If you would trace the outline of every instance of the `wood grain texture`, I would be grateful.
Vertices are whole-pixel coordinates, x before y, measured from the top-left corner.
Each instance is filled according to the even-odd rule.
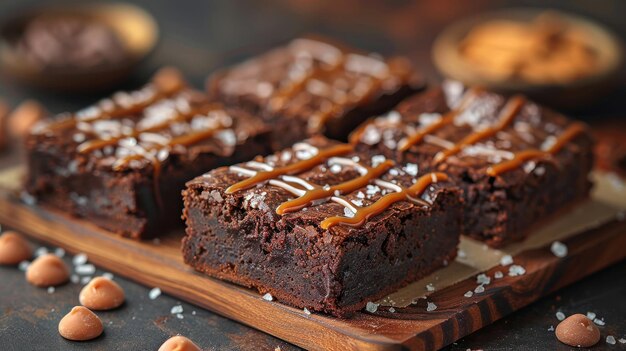
[[[183,264],[179,250],[181,233],[171,233],[163,237],[158,245],[153,242],[139,242],[115,236],[88,223],[51,210],[26,205],[7,194],[0,197],[0,221],[38,239],[63,248],[73,253],[82,252],[87,253],[91,262],[150,287],[157,286],[169,294],[243,323],[308,349],[317,350],[329,349],[340,350],[433,350],[438,349],[536,300],[542,296],[626,257],[626,221],[614,220],[571,237],[565,241],[570,251],[566,258],[556,258],[547,247],[525,251],[515,256],[515,263],[526,268],[526,274],[516,277],[506,276],[485,286],[486,291],[468,298],[464,297],[465,292],[476,287],[475,279],[469,279],[434,293],[428,298],[439,307],[434,311],[426,313],[426,301],[422,299],[417,304],[398,309],[393,313],[382,309],[374,314],[358,313],[352,318],[343,320],[318,314],[306,315],[303,311],[280,304],[263,300],[258,293],[198,274]],[[487,272],[492,277],[497,267]]]

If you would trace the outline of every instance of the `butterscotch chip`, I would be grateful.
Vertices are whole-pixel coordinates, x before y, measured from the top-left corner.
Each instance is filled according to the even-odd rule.
[[[109,279],[102,277],[96,277],[89,282],[81,291],[79,295],[79,300],[82,305],[93,310],[107,310],[119,307],[125,301],[125,294],[122,288],[115,282]]]
[[[79,341],[91,340],[102,334],[103,330],[103,326],[101,321],[97,315],[87,308],[82,306],[75,306],[69,313],[63,317],[59,323],[58,330],[61,336],[68,340]]]
[[[23,261],[28,260],[32,257],[32,250],[28,243],[18,234],[12,231],[8,231],[0,236],[0,264],[5,265],[16,265]]]
[[[189,339],[183,336],[178,335],[170,338],[164,343],[162,345],[157,351],[201,351],[200,347],[199,347]]]
[[[156,86],[159,91],[166,93],[173,92],[179,90],[185,83],[184,77],[181,72],[177,69],[173,67],[163,67],[156,72],[152,79],[153,84]]]
[[[558,325],[555,332],[557,339],[561,342],[568,345],[578,347],[589,347],[595,345],[600,339],[600,332],[591,320],[584,315],[580,314],[574,314],[565,319],[561,322]]]
[[[26,278],[28,282],[36,286],[43,287],[47,287],[60,285],[68,281],[69,277],[69,271],[66,265],[60,258],[53,254],[45,254],[34,260],[29,266],[26,272]]]
[[[14,137],[22,137],[26,135],[36,123],[47,115],[47,112],[41,104],[34,100],[26,100],[13,110],[8,117],[7,125],[10,135]]]

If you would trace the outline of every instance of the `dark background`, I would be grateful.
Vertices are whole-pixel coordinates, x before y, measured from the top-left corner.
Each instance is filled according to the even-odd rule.
[[[306,0],[224,1],[139,0],[134,2],[149,11],[160,25],[160,41],[154,51],[118,89],[138,88],[159,66],[168,65],[178,66],[195,86],[201,87],[206,76],[217,68],[237,62],[297,36],[314,33],[336,38],[363,49],[388,54],[409,55],[432,84],[440,79],[430,60],[430,46],[437,33],[454,20],[492,9],[529,6],[562,9],[597,20],[613,30],[623,41],[626,36],[626,0],[582,1],[454,1],[450,0],[424,1],[392,0],[388,1],[326,0]],[[62,339],[56,331],[58,321],[76,302],[81,284],[71,284],[58,288],[54,294],[29,286],[18,269],[0,267],[0,350],[155,350],[168,336],[180,333],[191,338],[204,348],[212,350],[244,350],[271,349],[292,350],[297,348],[270,336],[184,303],[184,320],[170,314],[170,308],[178,302],[164,295],[154,301],[148,299],[148,289],[116,277],[128,293],[127,303],[121,310],[101,313],[106,329],[105,335],[90,343],[71,343]],[[566,314],[595,312],[608,323],[601,328],[603,339],[594,349],[623,350],[626,344],[607,345],[603,338],[610,334],[618,338],[626,338],[626,261],[616,265],[546,298],[451,345],[448,350],[484,349],[489,350],[568,350],[566,346],[558,343],[548,328],[558,323],[554,313],[559,310]],[[81,108],[107,93],[78,95],[56,94],[24,88],[5,78],[0,81],[0,96],[14,105],[27,98],[35,97],[54,113]],[[622,69],[618,88],[596,104],[569,113],[594,124],[626,118],[626,78]],[[51,1],[12,1],[0,0],[0,21],[38,4],[58,4]],[[19,162],[19,148],[15,147],[0,156],[0,167]]]

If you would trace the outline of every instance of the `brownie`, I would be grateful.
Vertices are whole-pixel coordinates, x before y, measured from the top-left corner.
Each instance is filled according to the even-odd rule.
[[[183,206],[180,194],[186,181],[210,169],[248,159],[260,153],[269,153],[269,129],[265,123],[244,111],[209,101],[205,93],[191,89],[180,79],[168,79],[164,74],[137,91],[116,93],[111,97],[76,113],[63,115],[54,120],[38,124],[26,139],[28,174],[25,187],[40,203],[53,206],[73,215],[84,218],[108,230],[133,238],[147,238],[159,235],[171,228],[184,226],[179,217]]]
[[[601,122],[592,124],[593,133],[597,141],[595,149],[596,163],[596,167],[601,170],[614,173],[626,179],[626,144],[624,141],[626,138],[626,122],[622,119],[610,119]]]
[[[350,132],[368,117],[388,111],[403,99],[423,88],[423,80],[412,68],[408,60],[401,57],[383,59],[376,55],[363,53],[326,40],[301,38],[233,67],[214,74],[207,81],[207,88],[212,97],[228,105],[244,108],[252,114],[260,116],[273,125],[275,146],[278,150],[314,134],[322,134],[337,140],[345,140]]]
[[[398,161],[418,164],[421,171],[440,171],[448,173],[452,182],[462,189],[464,198],[463,234],[497,247],[525,238],[537,224],[564,208],[586,198],[591,186],[588,176],[593,164],[593,142],[587,127],[581,123],[572,121],[557,113],[542,107],[520,96],[507,97],[477,88],[465,89],[460,83],[448,81],[444,85],[407,100],[386,115],[371,120],[365,123],[351,135],[351,140],[358,150],[380,154]]]
[[[267,157],[258,157],[249,162],[214,170],[189,182],[183,193],[185,206],[183,215],[187,224],[183,245],[184,261],[198,271],[270,294],[279,300],[295,307],[345,316],[413,281],[425,276],[455,258],[459,237],[461,208],[459,191],[447,185],[445,174],[419,173],[415,164],[399,164],[368,152],[355,152],[351,145],[332,142],[322,137],[315,137]]]

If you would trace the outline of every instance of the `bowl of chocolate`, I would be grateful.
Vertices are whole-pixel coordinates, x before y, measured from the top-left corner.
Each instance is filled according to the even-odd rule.
[[[158,34],[158,28],[156,22],[147,12],[136,6],[123,3],[104,3],[102,4],[78,4],[70,6],[55,6],[39,8],[19,14],[5,21],[0,28],[0,61],[4,74],[19,82],[34,87],[62,91],[93,91],[110,87],[127,77],[134,67],[146,57],[156,45]]]
[[[552,10],[517,8],[490,12],[452,24],[439,35],[433,46],[433,59],[438,69],[446,76],[468,84],[482,86],[506,94],[523,93],[543,103],[557,108],[572,109],[590,104],[607,93],[614,86],[616,74],[622,64],[622,51],[620,43],[608,29],[597,23],[582,17]]]

